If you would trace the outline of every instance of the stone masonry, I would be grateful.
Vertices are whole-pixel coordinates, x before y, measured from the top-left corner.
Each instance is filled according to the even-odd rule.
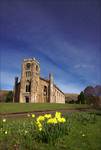
[[[15,80],[14,97],[13,101],[15,102],[26,103],[65,103],[65,96],[63,92],[54,84],[53,76],[50,73],[49,75],[49,79],[45,79],[41,77],[40,76],[40,66],[39,62],[34,58],[30,58],[32,59],[24,59],[23,63],[22,64],[22,69],[21,78],[20,82],[18,82],[18,78],[16,76]]]

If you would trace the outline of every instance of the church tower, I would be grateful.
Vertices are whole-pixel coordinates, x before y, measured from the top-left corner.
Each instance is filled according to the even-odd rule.
[[[22,71],[20,85],[20,102],[23,103],[29,102],[34,103],[38,101],[39,97],[38,92],[39,94],[39,88],[40,72],[40,66],[38,61],[34,58],[30,59],[24,59],[24,60],[22,64]]]

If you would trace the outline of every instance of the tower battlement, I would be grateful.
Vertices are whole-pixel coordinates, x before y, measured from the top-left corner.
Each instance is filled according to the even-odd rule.
[[[35,57],[33,58],[24,59],[24,62],[29,62],[27,61],[32,62],[33,61],[39,64],[38,59],[37,61]]]

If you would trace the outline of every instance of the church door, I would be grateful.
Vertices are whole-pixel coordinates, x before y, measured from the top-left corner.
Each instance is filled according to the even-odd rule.
[[[29,103],[29,97],[27,95],[25,98],[26,103]]]

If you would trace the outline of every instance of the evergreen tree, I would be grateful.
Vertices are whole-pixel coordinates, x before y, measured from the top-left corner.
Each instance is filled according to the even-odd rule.
[[[13,102],[13,92],[11,91],[9,91],[6,97],[5,102]]]
[[[85,104],[85,97],[83,91],[81,91],[80,95],[78,97],[78,103],[81,104]]]

